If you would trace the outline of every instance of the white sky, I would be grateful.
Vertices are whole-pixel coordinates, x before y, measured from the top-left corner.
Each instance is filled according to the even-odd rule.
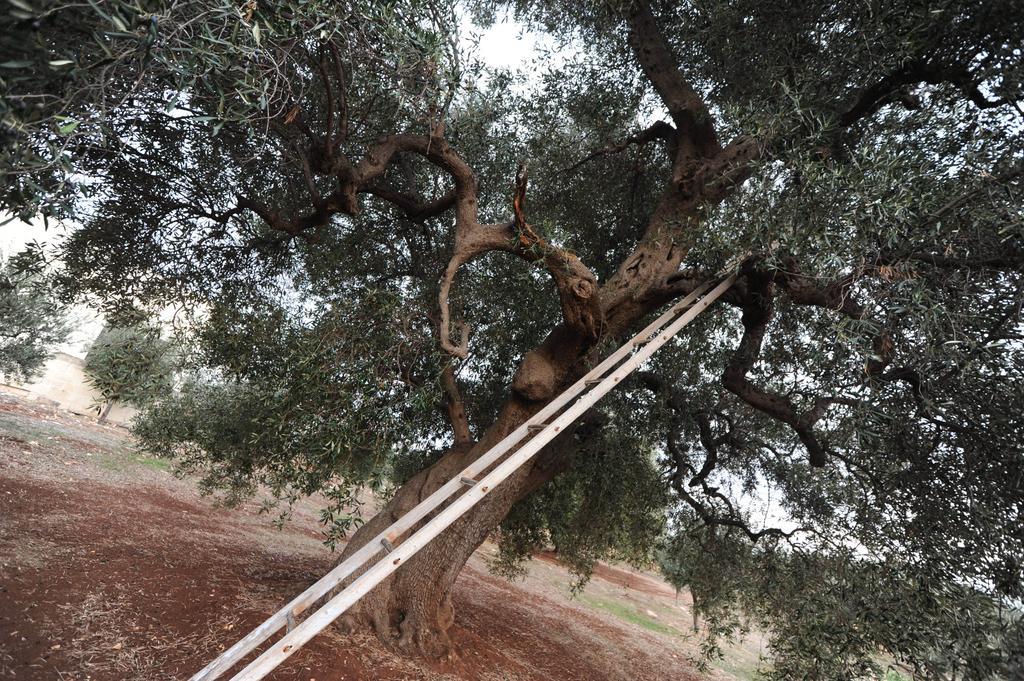
[[[525,65],[536,53],[542,42],[537,35],[524,32],[522,25],[516,22],[505,13],[492,27],[485,31],[476,28],[467,17],[463,17],[461,28],[464,43],[468,46],[470,37],[479,36],[478,48],[476,54],[488,66],[494,68],[512,68]]]
[[[33,241],[47,242],[54,234],[55,223],[50,223],[50,230],[45,230],[41,222],[37,224],[28,224],[16,219],[0,227],[0,255],[6,258],[20,251],[29,243]]]

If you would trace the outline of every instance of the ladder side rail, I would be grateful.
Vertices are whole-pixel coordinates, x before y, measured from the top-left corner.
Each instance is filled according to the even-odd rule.
[[[706,281],[660,316],[552,401],[493,447],[383,531],[305,590],[285,606],[191,677],[189,681],[212,681],[236,664],[242,658],[288,624],[289,619],[299,615],[382,550],[382,541],[393,542],[465,486],[461,484],[461,478],[475,478],[528,434],[530,426],[541,423],[554,414],[581,392],[589,388],[587,383],[601,376],[632,352],[634,340],[651,337],[691,304],[712,285]]]
[[[331,600],[233,677],[231,681],[259,681],[347,610],[382,581],[399,568],[401,564],[435,538],[481,500],[494,488],[530,459],[544,446],[650,357],[657,350],[723,294],[737,279],[732,274],[661,332],[538,434],[418,530]]]

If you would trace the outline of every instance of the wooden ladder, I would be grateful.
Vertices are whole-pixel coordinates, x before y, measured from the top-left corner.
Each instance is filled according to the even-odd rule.
[[[288,627],[286,634],[233,677],[231,681],[259,681],[352,606],[534,456],[549,442],[648,359],[661,347],[730,288],[737,279],[734,273],[713,286],[712,282],[704,283],[649,325],[519,427],[302,593],[192,677],[190,681],[213,681],[282,628]],[[344,589],[297,625],[295,620],[330,591],[376,557],[376,562]],[[403,540],[402,536],[428,515],[456,495],[455,499],[428,522]],[[511,450],[516,450],[481,478],[484,472]]]

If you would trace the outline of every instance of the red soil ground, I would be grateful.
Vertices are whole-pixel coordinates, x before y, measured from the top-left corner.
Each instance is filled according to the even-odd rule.
[[[314,508],[279,532],[250,508],[232,510],[216,507],[153,462],[129,451],[124,434],[3,398],[0,402],[0,679],[43,680],[185,679],[331,567],[332,557],[317,539]],[[657,681],[700,679],[671,641],[541,590],[532,590],[489,575],[476,558],[465,570],[455,589],[457,658],[449,662],[429,663],[398,657],[369,635],[344,636],[332,630],[320,635],[268,678],[331,681],[371,679],[572,680],[629,679]],[[615,587],[673,597],[672,588],[648,577],[602,565],[596,576]]]

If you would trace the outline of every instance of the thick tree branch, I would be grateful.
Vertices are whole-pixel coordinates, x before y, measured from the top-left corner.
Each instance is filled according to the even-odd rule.
[[[595,339],[600,336],[604,323],[603,311],[601,307],[596,276],[572,253],[548,243],[530,226],[525,217],[525,200],[528,178],[525,164],[521,164],[517,174],[513,200],[514,226],[517,236],[512,252],[529,261],[542,263],[551,275],[559,291],[564,321],[588,339]]]
[[[453,282],[459,268],[475,256],[486,251],[482,250],[477,252],[457,254],[451,258],[440,280],[438,296],[439,320],[439,344],[444,351],[457,357],[464,358],[468,357],[469,327],[463,322],[459,322],[460,340],[458,346],[452,343],[450,333],[451,326],[449,298]]]
[[[347,138],[349,126],[348,91],[350,80],[349,70],[345,66],[334,40],[327,42],[338,83],[338,122],[337,127],[338,133],[335,143],[335,148],[339,147]]]
[[[827,407],[833,404],[849,404],[848,398],[835,397],[819,399],[809,412],[800,414],[789,399],[781,395],[757,388],[749,379],[748,375],[758,360],[768,324],[774,313],[774,283],[772,275],[764,272],[751,272],[746,276],[750,289],[743,307],[742,321],[744,329],[743,336],[722,377],[724,386],[749,405],[771,417],[790,426],[809,453],[811,466],[820,467],[826,463],[826,452],[814,433],[813,427],[823,416]]]
[[[453,364],[449,362],[442,371],[440,376],[445,395],[445,405],[448,418],[453,430],[456,445],[467,444],[473,442],[464,401],[457,383]]]
[[[346,164],[337,174],[340,193],[344,199],[342,203],[345,213],[356,214],[359,210],[356,194],[378,184],[377,180],[383,175],[397,155],[401,153],[413,153],[421,156],[451,177],[455,184],[456,232],[470,229],[477,224],[477,180],[471,168],[440,134],[430,135],[395,134],[381,139],[369,148],[363,158],[354,166]]]
[[[920,104],[910,93],[905,91],[905,87],[922,83],[934,85],[950,83],[958,87],[967,99],[980,109],[988,109],[1006,104],[1006,100],[988,100],[980,90],[978,84],[966,68],[958,65],[943,65],[929,62],[923,58],[906,61],[902,66],[873,84],[861,90],[856,99],[839,117],[839,124],[844,127],[851,125],[864,118],[871,116],[887,104],[899,101],[903,103],[909,108],[917,108]]]
[[[363,191],[390,203],[400,209],[409,220],[419,221],[438,216],[448,210],[455,204],[456,196],[455,191],[451,190],[439,197],[427,202],[421,201],[415,197],[390,188],[375,184],[365,188]]]
[[[679,271],[668,277],[664,284],[651,293],[650,300],[658,305],[683,297],[691,293],[702,284],[714,278],[714,274],[687,269]],[[735,307],[740,307],[745,297],[746,285],[741,278],[716,301],[725,303]]]
[[[669,46],[646,0],[634,0],[628,18],[630,43],[645,75],[658,93],[673,119],[681,137],[680,144],[689,148],[687,156],[708,157],[716,155],[720,149],[714,125],[703,99],[682,75]]]
[[[739,136],[723,149],[719,143],[713,120],[701,97],[684,78],[647,3],[641,0],[632,4],[627,19],[630,43],[644,73],[661,97],[676,124],[676,150],[668,185],[648,219],[645,230],[633,252],[619,266],[615,274],[600,290],[607,331],[614,334],[625,332],[635,320],[663,301],[675,286],[671,283],[694,241],[698,228],[711,208],[720,203],[748,177],[754,160],[762,154],[762,145],[753,138]]]
[[[850,289],[862,272],[856,271],[835,281],[822,283],[815,279],[801,273],[798,262],[793,258],[786,258],[783,269],[774,270],[772,274],[773,280],[795,304],[812,306],[835,311],[855,320],[863,319],[866,313],[865,308],[853,298]]]
[[[684,164],[677,163],[673,171],[673,181],[683,192],[685,196],[699,196],[704,203],[714,205],[720,202],[749,177],[752,170],[752,163],[762,155],[762,144],[752,137],[740,135],[714,155],[695,167],[688,167]]]
[[[335,147],[333,139],[335,110],[335,92],[326,68],[326,57],[324,46],[321,44],[319,58],[311,59],[318,73],[324,89],[326,100],[325,123],[325,134],[324,149],[326,154],[333,155]]]
[[[286,233],[290,235],[295,236],[301,233],[301,229],[298,228],[294,222],[285,218],[258,200],[248,197],[239,196],[236,201],[237,209],[244,210],[250,210],[255,213],[272,229]]]
[[[892,266],[905,262],[918,262],[938,269],[989,270],[1011,271],[1024,269],[1024,252],[1011,249],[1006,249],[1002,255],[987,257],[956,257],[923,251],[886,251],[879,254],[875,260],[876,265]]]

